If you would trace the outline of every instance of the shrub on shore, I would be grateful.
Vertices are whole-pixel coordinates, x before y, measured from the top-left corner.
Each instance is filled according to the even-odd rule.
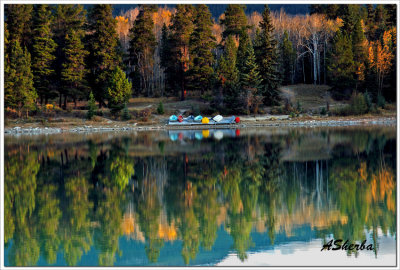
[[[160,100],[160,102],[157,108],[157,113],[161,115],[165,114],[164,113],[164,109],[163,104]]]

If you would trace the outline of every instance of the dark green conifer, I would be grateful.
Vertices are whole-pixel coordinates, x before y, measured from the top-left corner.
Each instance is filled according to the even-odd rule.
[[[239,72],[236,65],[237,57],[237,50],[234,39],[233,35],[227,37],[223,54],[219,60],[218,65],[217,72],[220,85],[219,89],[219,93],[217,93],[216,98],[214,102],[217,106],[224,108],[229,111],[233,111],[237,110],[240,106],[239,97],[240,92],[239,81]]]
[[[54,9],[54,20],[52,29],[54,34],[54,41],[56,42],[57,46],[55,53],[56,58],[54,62],[54,68],[57,78],[62,78],[62,74],[63,68],[67,61],[65,53],[66,41],[66,36],[70,31],[74,31],[75,33],[83,43],[85,39],[86,11],[82,5],[73,5],[69,4],[65,5],[57,5]],[[66,81],[62,80],[57,80],[55,83],[59,93],[59,106],[62,107],[62,98],[64,95],[64,106],[66,105],[66,101],[67,95],[71,95],[71,93],[68,93],[70,86]],[[86,58],[82,60],[86,61]],[[86,81],[86,86],[88,86]],[[84,49],[87,51],[87,48]]]
[[[27,47],[30,51],[32,48],[32,40],[33,12],[33,5],[25,4],[5,4],[5,14],[6,22],[8,26],[9,36],[9,40],[12,41],[17,40],[20,44],[21,47]]]
[[[149,5],[140,5],[139,13],[130,30],[129,38],[130,38],[129,44],[128,57],[129,75],[133,80],[139,82],[135,85],[137,94],[144,93],[149,97],[151,94],[151,75],[153,71],[154,59],[154,55],[156,44],[156,39],[153,31],[154,25],[153,18],[153,14],[156,10],[156,5]]]
[[[69,34],[66,35],[65,39],[66,45],[64,48],[65,61],[62,66],[62,70],[61,72],[63,84],[66,88],[65,96],[69,95],[74,101],[76,107],[76,100],[87,95],[85,91],[86,89],[86,82],[85,78],[87,70],[85,66],[85,58],[88,53],[84,48],[84,46],[81,41],[80,36],[76,31],[70,30]]]
[[[282,41],[279,47],[280,59],[280,71],[282,84],[285,85],[293,83],[294,79],[294,71],[293,73],[295,63],[296,53],[295,49],[293,47],[292,43],[289,39],[287,31],[285,31],[283,37]]]
[[[264,104],[269,105],[274,105],[278,103],[279,99],[279,94],[277,88],[279,84],[278,66],[277,43],[273,36],[274,27],[273,27],[269,9],[267,5],[265,5],[265,8],[262,14],[263,19],[260,23],[261,30],[256,38],[254,47],[257,63],[259,67],[262,78],[262,85],[261,90]]]
[[[132,84],[128,80],[124,72],[121,68],[117,66],[114,70],[108,84],[107,95],[108,102],[108,106],[111,110],[112,114],[116,114],[120,112],[128,101],[131,96],[132,92]]]
[[[353,54],[352,47],[351,37],[339,30],[336,34],[333,41],[332,50],[331,54],[329,58],[328,73],[335,91],[341,98],[345,97],[344,91],[349,90],[347,93],[347,97],[351,94],[351,90],[355,84],[354,76],[355,72],[355,67],[354,58]]]
[[[96,113],[97,109],[94,96],[92,91],[91,90],[89,97],[88,104],[88,108],[87,117],[89,120],[93,118],[93,117]]]
[[[4,92],[5,106],[18,110],[19,117],[24,110],[28,116],[28,112],[34,108],[37,95],[33,85],[33,75],[31,71],[31,56],[26,48],[23,50],[20,45],[18,40],[14,40],[7,46],[10,46],[10,55],[5,63],[4,86],[5,94]]]
[[[40,103],[48,103],[48,99],[55,97],[55,89],[53,84],[55,72],[54,73],[53,62],[55,59],[55,54],[56,44],[53,39],[53,35],[50,28],[52,21],[51,11],[48,5],[37,5],[36,7],[34,21],[33,40],[32,69],[34,77],[34,86],[40,98]]]
[[[196,10],[196,16],[194,22],[195,27],[190,39],[190,53],[192,61],[191,67],[188,73],[189,85],[192,90],[200,90],[202,94],[206,91],[212,89],[214,73],[213,66],[215,61],[214,56],[212,51],[216,46],[215,38],[212,33],[212,26],[211,13],[206,5],[197,5]]]
[[[193,19],[194,21],[194,7],[191,5],[186,5],[180,4],[176,6],[176,12],[171,19],[172,24],[170,27],[171,33],[169,41],[170,41],[170,66],[167,71],[167,74],[169,82],[175,81],[174,86],[181,91],[181,100],[185,99],[187,79],[187,72],[190,68],[190,54],[189,49],[190,37],[194,28]]]
[[[242,33],[242,32],[248,28],[247,23],[247,18],[244,11],[246,6],[244,5],[233,4],[229,4],[226,9],[224,13],[224,17],[220,22],[224,27],[223,37],[224,39],[231,35],[234,35],[237,39]]]
[[[244,104],[248,114],[252,111],[252,112],[257,113],[258,107],[262,102],[262,97],[259,90],[261,85],[262,80],[260,75],[256,61],[252,44],[249,41],[247,44],[246,50],[244,55],[246,60],[245,60],[240,73],[240,85],[242,89],[242,94],[244,98]]]
[[[87,42],[89,50],[89,55],[87,61],[87,65],[89,69],[89,81],[94,93],[96,99],[99,103],[100,107],[105,105],[105,100],[107,96],[108,81],[112,74],[114,69],[121,63],[121,56],[118,48],[119,44],[118,37],[116,30],[116,21],[112,14],[112,6],[105,4],[95,4],[90,10],[88,16],[88,29]]]

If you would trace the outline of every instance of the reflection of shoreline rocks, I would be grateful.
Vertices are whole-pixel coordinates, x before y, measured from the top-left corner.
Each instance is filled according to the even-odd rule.
[[[122,126],[117,125],[111,126],[83,126],[67,128],[57,128],[59,127],[52,128],[46,127],[42,128],[36,127],[35,128],[31,127],[24,128],[18,127],[4,129],[4,133],[9,135],[30,134],[34,135],[39,134],[75,133],[92,133],[99,132],[122,131],[135,131],[166,130],[177,130],[184,129],[182,130],[205,129],[205,127],[200,125],[198,126],[176,126],[158,125],[136,126],[136,123]],[[219,125],[218,129],[234,129],[241,128],[264,127],[332,127],[355,126],[382,125],[396,125],[396,118],[392,117],[387,117],[385,118],[362,119],[352,120],[315,120],[293,121],[259,121],[255,120],[244,121],[240,124],[230,125]],[[207,126],[207,128],[215,128],[212,126]]]

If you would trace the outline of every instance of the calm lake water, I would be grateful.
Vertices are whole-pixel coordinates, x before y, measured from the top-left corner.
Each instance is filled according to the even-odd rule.
[[[270,129],[130,132],[91,134],[64,134],[44,136],[5,136],[5,266],[125,266],[244,265],[362,265],[396,265],[396,127],[346,128]],[[359,243],[364,240],[373,246],[373,250],[347,251],[321,251],[323,244],[334,238],[347,240],[351,243]]]

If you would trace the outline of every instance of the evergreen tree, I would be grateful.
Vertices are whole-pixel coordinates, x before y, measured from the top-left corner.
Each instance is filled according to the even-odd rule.
[[[263,19],[260,23],[261,32],[257,35],[254,48],[257,62],[259,67],[262,78],[262,84],[261,91],[264,99],[263,100],[264,104],[269,105],[274,105],[278,103],[279,99],[279,94],[277,88],[279,83],[279,79],[277,69],[278,58],[277,51],[277,43],[273,36],[274,27],[273,27],[268,6],[265,4],[265,8],[262,14]]]
[[[194,9],[192,5],[183,5],[179,4],[181,5],[176,5],[176,12],[171,19],[172,24],[170,27],[171,31],[170,40],[170,61],[171,65],[168,69],[167,74],[169,82],[175,79],[175,87],[181,90],[181,100],[185,100],[186,86],[186,73],[190,68],[189,46],[190,38],[194,28],[193,22],[194,18]]]
[[[9,40],[13,41],[17,40],[20,44],[20,46],[29,48],[27,49],[31,51],[32,41],[32,29],[33,5],[23,4],[5,4],[5,18],[6,18],[5,22],[7,23],[9,32]]]
[[[66,36],[70,31],[74,31],[78,38],[83,41],[85,37],[86,11],[83,7],[83,5],[56,5],[54,12],[54,20],[52,29],[54,33],[54,41],[56,42],[57,46],[55,53],[56,58],[54,62],[54,68],[57,78],[62,78],[62,74],[63,68],[67,61],[65,53],[66,41]],[[59,106],[62,107],[62,98],[64,94],[64,107],[65,109],[67,99],[68,91],[70,88],[70,84],[63,80],[57,80],[55,83],[59,93]]]
[[[293,83],[294,80],[293,75],[294,63],[295,65],[296,52],[294,48],[293,47],[292,43],[289,39],[287,31],[285,31],[283,37],[282,41],[279,47],[280,55],[280,73],[282,77],[282,84],[286,85],[289,84]]]
[[[339,17],[343,19],[343,24],[341,28],[344,33],[352,33],[356,24],[359,19],[360,21],[360,6],[358,5],[353,4],[349,4],[347,5],[341,5],[340,7],[340,11],[338,12],[342,13],[341,17]]]
[[[53,62],[55,58],[54,52],[56,48],[56,44],[53,39],[50,27],[52,20],[51,12],[48,5],[37,5],[35,13],[33,47],[32,69],[34,77],[34,85],[39,95],[41,105],[44,100],[47,105],[48,99],[54,97],[54,90],[52,82],[54,79],[54,75]]]
[[[216,45],[215,38],[212,33],[212,29],[213,23],[211,19],[211,13],[206,5],[197,5],[196,10],[196,17],[194,21],[195,28],[190,38],[190,54],[193,62],[189,71],[189,81],[190,87],[194,90],[200,90],[202,94],[206,91],[212,89],[214,70],[213,71],[214,60],[214,56],[212,52]]]
[[[240,89],[238,86],[239,78],[239,74],[236,63],[237,57],[237,49],[235,43],[233,35],[227,37],[224,52],[220,59],[219,59],[217,71],[219,79],[220,84],[219,91],[216,96],[216,100],[214,102],[216,106],[224,108],[230,111],[236,111],[239,107],[239,99]]]
[[[384,7],[387,16],[386,21],[386,28],[389,29],[396,26],[397,19],[396,14],[396,5],[394,4],[385,4]]]
[[[336,34],[333,41],[331,54],[329,58],[328,73],[330,79],[336,93],[339,98],[348,97],[351,93],[352,89],[355,85],[354,76],[355,70],[354,57],[353,55],[351,38],[346,34],[344,34],[339,30]]]
[[[27,115],[29,110],[33,109],[37,95],[33,85],[33,75],[31,71],[31,58],[27,49],[23,50],[20,45],[18,40],[13,40],[10,45],[10,53],[8,57],[8,61],[5,62],[4,91],[5,107],[13,108],[17,110],[20,116],[24,110]]]
[[[76,107],[76,102],[77,98],[86,96],[85,92],[85,88],[86,84],[85,77],[87,71],[85,67],[85,58],[88,53],[84,48],[84,46],[81,41],[80,36],[76,31],[72,30],[66,36],[65,40],[66,46],[64,49],[65,61],[62,66],[62,70],[61,72],[63,84],[66,85],[67,92],[65,92],[65,96],[69,95],[73,99]],[[64,100],[64,107],[66,107],[66,97]]]
[[[242,72],[246,61],[247,59],[247,53],[248,45],[249,45],[251,41],[249,36],[245,30],[244,29],[240,35],[239,45],[237,51],[237,67],[240,73],[241,72]]]
[[[89,120],[93,118],[93,117],[96,113],[97,108],[96,107],[95,99],[92,91],[91,91],[89,96],[88,107],[87,117]]]
[[[233,35],[237,38],[248,28],[247,23],[247,18],[244,11],[246,6],[244,5],[233,4],[229,4],[226,9],[224,13],[224,17],[220,22],[224,27],[223,37],[224,39],[229,36]]]
[[[107,83],[113,71],[121,62],[121,56],[118,49],[119,44],[116,29],[116,21],[112,14],[112,5],[100,4],[98,5],[94,5],[90,10],[88,16],[88,29],[87,42],[89,51],[89,55],[87,61],[87,65],[89,69],[89,82],[93,90],[96,99],[101,107],[105,104],[105,100],[107,96],[107,91],[108,87]]]
[[[366,55],[365,46],[364,41],[365,43],[365,35],[364,35],[360,20],[358,20],[355,25],[352,33],[352,41],[353,53],[355,62],[363,63],[366,59]]]
[[[245,105],[248,115],[251,111],[257,114],[258,107],[262,102],[262,97],[259,92],[259,90],[262,80],[258,70],[258,65],[257,67],[254,51],[251,42],[247,42],[247,47],[245,53],[245,57],[246,61],[245,61],[241,71],[240,72],[240,84],[242,89],[242,93],[244,97]]]
[[[112,76],[108,84],[107,94],[108,100],[108,106],[113,114],[115,114],[122,110],[124,106],[124,104],[128,102],[130,97],[132,93],[132,84],[128,80],[124,72],[117,66],[112,74]]]
[[[10,56],[10,49],[9,34],[8,27],[7,23],[5,23],[4,28],[4,93],[4,102],[5,108],[9,107],[13,104],[12,100],[13,96],[12,97],[13,89],[13,85],[14,81],[10,79],[15,77],[15,69],[11,69]]]
[[[156,10],[156,5],[149,5],[140,5],[139,13],[131,29],[130,28],[129,42],[128,65],[130,68],[130,73],[129,75],[133,80],[138,82],[136,91],[139,93],[145,92],[148,97],[152,88],[151,83],[154,61],[154,55],[156,44],[156,39],[153,31],[154,25],[153,18],[153,14]]]
[[[174,70],[174,66],[171,60],[171,42],[168,28],[165,23],[163,25],[161,39],[161,47],[159,52],[160,56],[160,63],[161,67],[163,70],[166,78],[165,79],[165,90],[169,93],[174,94],[172,95],[177,95],[175,91],[174,85],[174,81],[172,81],[173,75],[172,71]]]
[[[356,90],[359,90],[360,84],[360,82],[364,81],[365,77],[366,64],[367,60],[367,51],[366,42],[365,44],[366,39],[361,25],[361,21],[359,20],[358,20],[355,25],[352,34],[352,45],[355,69],[355,73],[354,77],[356,78]]]

